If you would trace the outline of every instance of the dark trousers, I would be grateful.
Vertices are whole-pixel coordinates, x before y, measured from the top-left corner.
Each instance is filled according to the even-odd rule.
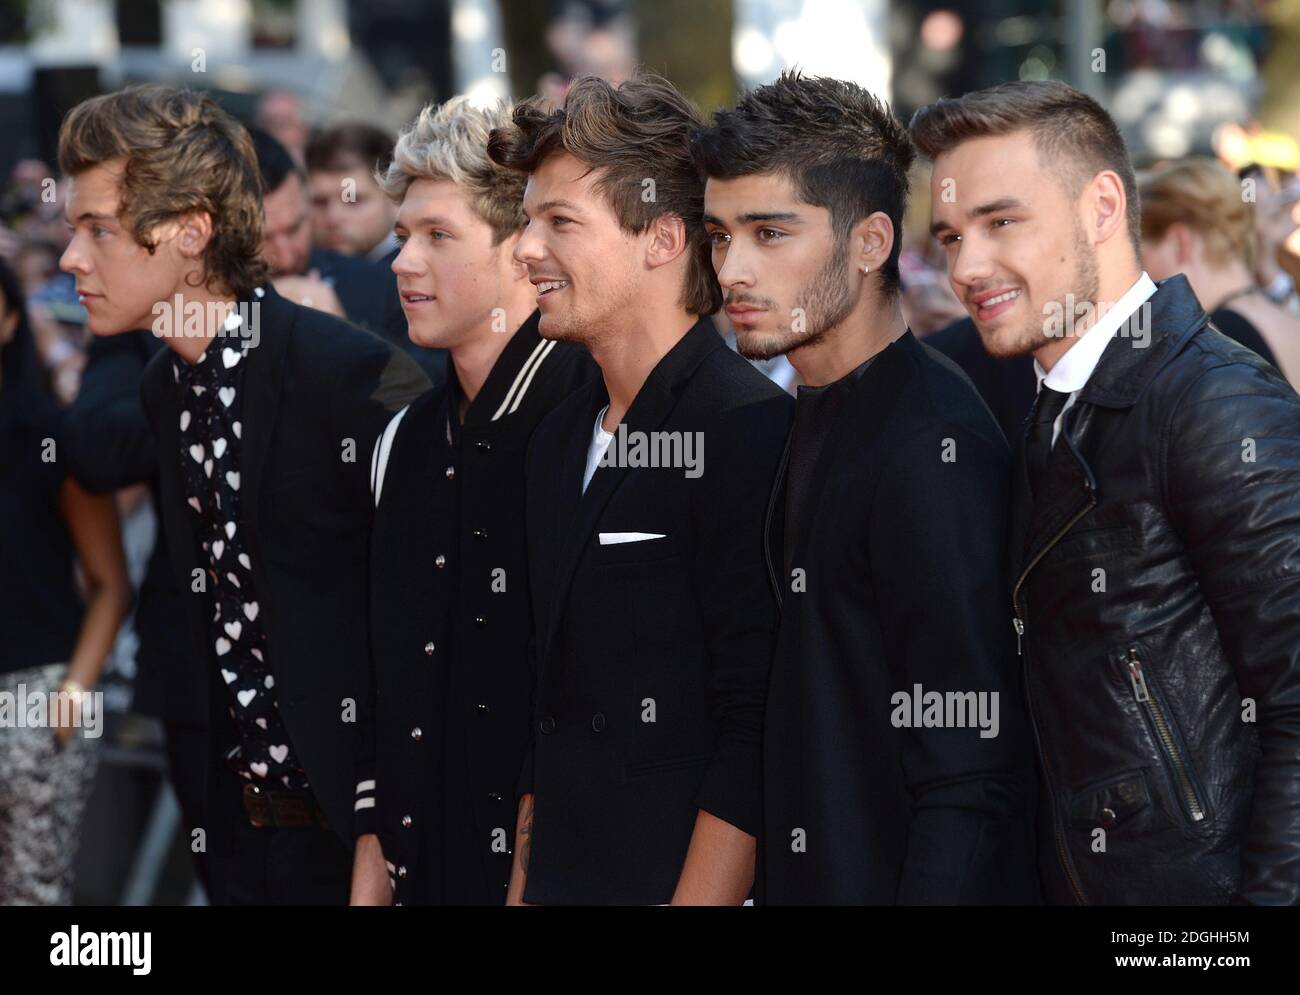
[[[212,884],[209,894],[211,905],[347,905],[349,898],[352,861],[352,851],[333,830],[322,828],[256,828],[250,823],[241,799],[242,784],[232,772],[220,771],[210,796],[214,823],[207,857]]]
[[[183,835],[187,841],[191,840],[194,829],[207,826],[205,789],[203,776],[210,747],[210,735],[207,725],[164,719],[163,723],[168,775],[182,812]],[[206,891],[211,892],[211,879],[208,869],[206,851],[193,852],[195,869]]]

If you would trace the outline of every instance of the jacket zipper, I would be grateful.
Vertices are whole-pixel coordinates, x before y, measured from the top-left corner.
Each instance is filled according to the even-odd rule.
[[[764,526],[763,541],[764,557],[779,608],[783,606],[783,600],[781,588],[771,557],[770,540],[770,527],[777,496],[780,490],[788,460],[790,449],[790,437],[788,437],[783,452],[769,500]]]
[[[1021,639],[1026,629],[1018,600],[1020,589],[1029,573],[1048,551],[1085,515],[1096,505],[1095,491],[1090,491],[1089,500],[1053,537],[1035,556],[1022,572],[1013,590],[1014,627],[1017,634],[1017,654],[1022,655]],[[1058,859],[1079,905],[1088,904],[1069,860],[1064,837],[1055,803],[1053,798],[1052,807],[1053,830]],[[1052,794],[1050,780],[1046,775],[1049,768],[1039,731],[1028,674],[1026,667],[1025,692],[1037,748],[1043,759],[1048,791]]]
[[[1073,516],[1034,557],[1022,572],[1013,590],[1013,609],[1015,613],[1012,622],[1017,635],[1017,655],[1023,655],[1021,640],[1027,628],[1020,610],[1018,599],[1019,592],[1025,580],[1034,567],[1073,526],[1096,505],[1096,497],[1090,494],[1088,503]]]
[[[1196,793],[1185,761],[1178,747],[1165,713],[1157,698],[1152,694],[1145,679],[1137,647],[1129,647],[1126,656],[1126,662],[1136,701],[1145,707],[1156,730],[1158,738],[1175,773],[1175,777],[1193,821],[1198,822],[1205,818],[1204,809]]]

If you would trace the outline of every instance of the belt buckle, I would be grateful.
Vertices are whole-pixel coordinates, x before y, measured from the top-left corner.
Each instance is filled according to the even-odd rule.
[[[269,797],[256,784],[244,783],[244,789],[245,809],[251,825],[255,828],[275,828],[276,824],[275,812]],[[267,821],[260,821],[254,810],[260,806],[264,806]]]

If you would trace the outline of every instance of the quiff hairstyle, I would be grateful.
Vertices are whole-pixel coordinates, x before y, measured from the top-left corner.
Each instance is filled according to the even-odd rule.
[[[854,83],[827,78],[802,76],[798,71],[787,71],[773,82],[746,93],[734,109],[715,112],[713,126],[692,135],[692,151],[697,166],[705,176],[722,180],[772,172],[789,178],[804,203],[828,209],[835,238],[844,245],[854,225],[878,210],[886,214],[894,226],[893,246],[881,271],[885,292],[896,295],[901,285],[898,261],[903,239],[902,223],[909,189],[908,172],[916,155],[906,129],[885,103]]]
[[[488,140],[493,130],[510,125],[510,104],[503,102],[489,108],[476,107],[464,96],[453,98],[441,105],[426,105],[412,125],[403,130],[393,150],[391,163],[376,175],[377,182],[393,203],[400,204],[412,183],[418,180],[447,180],[463,187],[469,192],[473,209],[492,229],[495,246],[524,227],[522,204],[527,175],[497,164],[487,155]]]
[[[1121,134],[1113,119],[1094,99],[1058,80],[1009,82],[954,98],[946,97],[916,111],[909,126],[914,143],[930,161],[972,139],[1006,135],[1023,130],[1031,131],[1040,159],[1062,177],[1075,198],[1100,171],[1111,170],[1120,177],[1126,197],[1126,223],[1134,253],[1140,256],[1140,203],[1134,170]]]
[[[534,171],[551,155],[567,153],[599,172],[596,188],[604,195],[624,231],[639,235],[664,214],[680,217],[686,228],[688,267],[679,304],[693,315],[713,314],[722,306],[721,292],[711,263],[711,249],[702,223],[704,184],[693,163],[689,147],[690,133],[704,124],[696,107],[665,78],[641,70],[617,87],[597,76],[581,76],[568,90],[563,108],[552,110],[535,97],[515,107],[510,127],[494,130],[487,150],[495,162],[526,174]],[[647,181],[653,181],[653,197],[646,198]]]
[[[1202,237],[1208,259],[1213,265],[1222,266],[1232,261],[1240,261],[1253,270],[1256,253],[1256,231],[1253,205],[1243,197],[1242,181],[1215,159],[1195,157],[1165,165],[1143,176],[1139,181],[1142,209],[1141,235],[1144,239],[1159,240],[1174,222],[1182,222]]]
[[[192,212],[205,211],[212,217],[212,234],[203,254],[203,285],[244,295],[267,280],[267,267],[260,257],[263,234],[262,186],[258,164],[249,135],[243,126],[207,96],[193,91],[150,84],[92,98],[74,107],[61,124],[57,156],[61,171],[70,178],[113,160],[123,160],[124,170],[120,185],[119,219],[130,226],[132,238],[152,255],[158,245],[151,235],[156,226]]]

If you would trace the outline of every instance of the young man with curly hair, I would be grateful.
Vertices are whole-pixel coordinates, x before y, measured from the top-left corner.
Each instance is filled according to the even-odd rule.
[[[258,167],[247,131],[206,96],[160,86],[144,86],[90,99],[70,111],[60,131],[59,162],[72,184],[66,216],[73,235],[60,265],[75,276],[92,332],[105,337],[147,327],[167,343],[145,370],[141,392],[158,445],[163,527],[203,672],[191,674],[209,717],[208,825],[189,827],[192,845],[208,850],[214,904],[344,904],[349,898],[353,838],[370,830],[373,811],[355,803],[373,789],[373,772],[362,748],[369,715],[367,536],[371,515],[367,455],[391,414],[429,386],[412,362],[372,335],[325,314],[285,301],[269,286],[260,254],[263,218]]]

